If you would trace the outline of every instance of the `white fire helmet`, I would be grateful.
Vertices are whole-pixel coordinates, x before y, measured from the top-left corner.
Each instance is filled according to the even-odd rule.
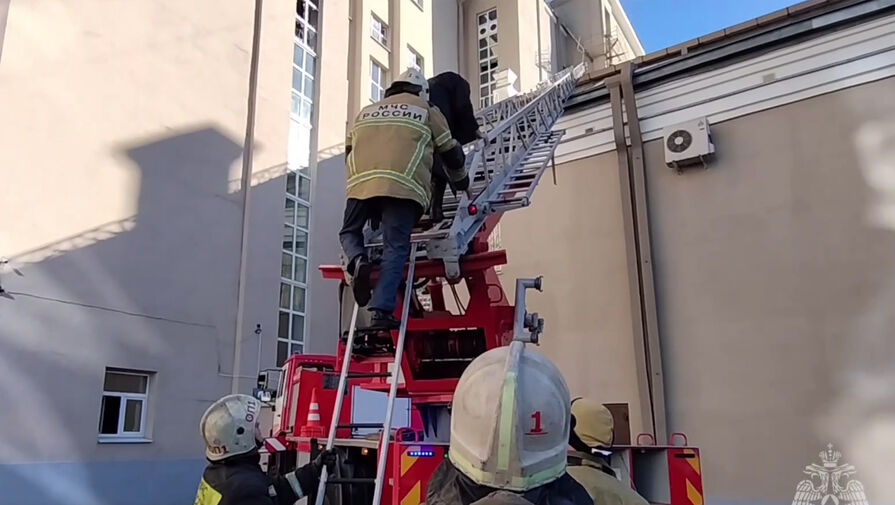
[[[519,342],[512,342],[509,346],[492,349],[476,358],[463,373],[455,391],[452,407],[449,458],[456,468],[478,484],[515,491],[526,491],[553,481],[565,473],[570,426],[570,393],[562,375],[555,365],[531,347]]]
[[[219,461],[234,456],[247,453],[256,448],[258,443],[263,440],[260,432],[259,423],[261,408],[261,402],[252,396],[239,394],[225,396],[212,404],[205,412],[200,421],[200,432],[205,442],[207,458],[212,461]]]
[[[421,72],[414,68],[408,68],[407,70],[397,77],[393,83],[404,82],[412,84],[420,87],[421,91],[418,96],[427,102],[429,98],[429,86],[428,82]]]

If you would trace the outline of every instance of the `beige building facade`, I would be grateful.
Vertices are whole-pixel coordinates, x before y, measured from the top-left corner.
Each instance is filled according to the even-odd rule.
[[[861,484],[869,503],[890,503],[895,494],[887,469],[892,441],[892,316],[895,237],[891,209],[895,96],[895,15],[874,2],[807,2],[728,29],[634,61],[632,93],[624,87],[625,67],[590,74],[557,126],[567,133],[557,152],[557,186],[541,183],[530,208],[505,216],[501,236],[509,257],[504,278],[545,275],[545,292],[529,295],[529,307],[547,320],[541,349],[562,368],[573,393],[630,407],[631,432],[686,433],[690,443],[701,448],[705,504],[773,504],[806,503],[795,497],[808,464],[822,465],[818,454],[832,444],[841,464],[855,465],[851,478]],[[666,165],[664,129],[703,117],[708,121],[716,151],[707,164],[678,171]],[[615,143],[617,128],[627,145]],[[624,125],[612,121],[617,109]]]
[[[395,0],[264,2],[259,25],[254,24],[253,2],[225,4],[204,1],[0,0],[0,212],[5,217],[0,227],[0,394],[7,406],[0,415],[8,434],[0,438],[0,505],[62,504],[171,505],[192,500],[204,461],[196,423],[213,400],[232,391],[250,392],[258,370],[276,366],[293,353],[333,353],[338,332],[338,286],[319,277],[318,266],[339,261],[338,231],[344,204],[344,136],[357,110],[379,96],[397,74],[413,65],[429,76],[448,70],[462,72],[472,84],[474,101],[483,104],[515,91],[524,91],[564,65],[556,37],[567,37],[554,11],[543,2]],[[257,95],[250,94],[253,48],[257,49]]]
[[[245,241],[243,237],[243,166],[253,34],[253,4],[244,2],[157,0],[141,2],[8,0],[0,3],[0,179],[0,256],[7,260],[0,268],[0,396],[6,406],[0,412],[4,432],[0,439],[0,503],[13,505],[78,504],[162,504],[191,503],[205,462],[197,425],[202,412],[214,400],[235,388],[249,392],[257,376],[259,336],[262,367],[275,363],[280,253],[290,108],[290,65],[293,48],[293,4],[266,2],[262,12],[254,142]]]

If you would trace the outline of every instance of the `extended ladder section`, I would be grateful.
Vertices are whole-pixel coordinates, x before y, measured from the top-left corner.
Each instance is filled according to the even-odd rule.
[[[448,190],[444,200],[444,220],[434,224],[424,219],[414,232],[412,239],[429,258],[443,260],[449,278],[459,278],[458,262],[488,218],[512,210],[528,206],[533,193],[545,170],[550,165],[555,150],[564,132],[551,130],[562,113],[564,103],[573,91],[576,79],[583,73],[583,64],[562,72],[542,83],[534,91],[506,99],[475,114],[486,137],[481,141],[467,146],[467,168],[470,176],[472,201],[463,193],[453,194]],[[367,246],[374,247],[381,246],[381,235],[370,234]]]

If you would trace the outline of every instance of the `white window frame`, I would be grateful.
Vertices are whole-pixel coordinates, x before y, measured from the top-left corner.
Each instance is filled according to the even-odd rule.
[[[292,351],[293,345],[299,345],[302,352],[304,352],[308,327],[308,303],[309,249],[304,255],[296,251],[284,249],[281,244],[281,269],[282,267],[282,255],[287,254],[291,256],[292,264],[292,269],[290,277],[283,276],[281,270],[280,290],[284,284],[290,286],[289,307],[282,307],[279,292],[277,298],[278,316],[277,341],[278,347],[281,342],[287,344],[287,358],[294,353]],[[290,175],[294,174],[296,188],[295,195],[286,191],[286,199],[292,201],[297,217],[299,205],[307,208],[309,221],[307,226],[298,225],[297,218],[292,222],[284,222],[284,226],[289,226],[293,234],[293,243],[298,232],[304,232],[307,238],[307,247],[310,248],[310,218],[312,210],[310,201],[299,196],[302,178],[310,185],[312,181],[306,171],[290,171]],[[294,291],[297,288],[304,289],[304,311],[297,310],[293,306]],[[292,339],[294,316],[300,316],[303,320],[301,339]],[[288,314],[288,323],[286,331],[286,338],[280,337],[279,314]],[[304,261],[304,281],[299,281],[296,275],[297,265],[299,260]],[[278,361],[278,366],[282,364]]]
[[[106,368],[103,377],[104,382],[108,374],[129,375],[146,377],[146,388],[144,393],[128,393],[113,391],[106,391],[104,384],[100,406],[100,415],[98,432],[101,428],[102,420],[102,397],[120,397],[117,432],[113,434],[98,433],[98,441],[103,442],[149,442],[147,435],[147,422],[149,406],[149,397],[152,379],[151,373]],[[138,400],[142,402],[140,421],[140,430],[135,432],[124,432],[124,425],[126,412],[127,400]]]
[[[296,42],[301,42],[304,46],[309,48],[316,53],[316,46],[318,42],[318,31],[321,20],[319,6],[317,0],[305,0],[305,12],[299,12],[296,10],[295,17],[296,26],[301,25],[303,34],[300,38],[298,34],[294,34]],[[311,18],[310,13],[313,9],[317,12],[316,27],[311,24]],[[314,43],[312,44],[312,38]]]
[[[491,35],[496,35],[499,31],[499,17],[497,8],[492,8],[476,15],[477,25],[477,50],[479,70],[478,77],[480,104],[481,109],[494,104],[494,92],[491,88],[496,88],[496,80],[494,75],[499,67],[499,59],[497,55],[497,49],[499,42],[491,39]],[[490,16],[491,12],[495,13],[493,21],[497,26],[493,34],[490,30]],[[486,58],[481,56],[481,51],[486,51]],[[487,66],[485,71],[480,70],[483,64]],[[485,18],[484,24],[479,20],[484,16]],[[485,82],[481,82],[484,76]]]
[[[370,77],[371,91],[370,100],[375,103],[383,99],[386,87],[386,83],[388,80],[388,68],[381,64],[373,58],[371,58],[371,70]],[[379,82],[374,80],[374,71],[377,67],[379,70],[380,78]],[[373,96],[372,90],[374,85],[376,87],[378,96]]]
[[[311,127],[313,121],[314,93],[314,89],[306,89],[305,84],[309,83],[312,88],[317,86],[315,78],[316,68],[319,63],[313,51],[309,51],[303,44],[296,43],[293,49],[293,56],[297,47],[303,53],[301,62],[296,62],[294,55],[292,68],[293,72],[293,80],[292,95],[290,109],[290,116],[304,126]],[[300,90],[294,87],[294,82],[296,74],[301,77]],[[308,66],[310,66],[313,60],[314,73],[308,72]],[[307,113],[305,117],[301,114],[302,106],[306,107]]]
[[[409,65],[407,66],[410,68],[416,68],[421,74],[425,75],[425,60],[421,54],[415,50],[411,47],[413,46],[407,45]],[[418,62],[418,65],[414,64]]]
[[[377,16],[371,13],[371,30],[370,37],[382,46],[387,49],[389,45],[389,25],[383,21]]]

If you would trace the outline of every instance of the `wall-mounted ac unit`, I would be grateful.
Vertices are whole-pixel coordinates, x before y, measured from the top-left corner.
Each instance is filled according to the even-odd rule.
[[[701,164],[705,166],[710,156],[716,152],[712,141],[708,122],[706,118],[700,118],[691,121],[664,128],[663,133],[666,165],[680,170],[687,165]]]

